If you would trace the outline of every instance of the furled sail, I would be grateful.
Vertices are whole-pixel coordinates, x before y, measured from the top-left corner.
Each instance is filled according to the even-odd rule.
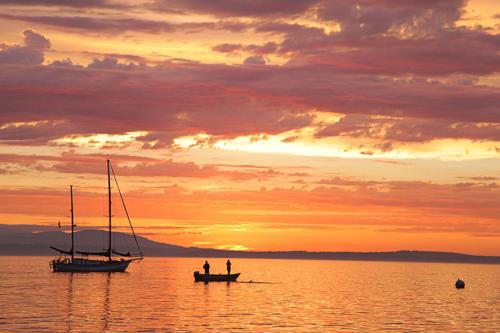
[[[88,255],[101,256],[109,256],[109,252],[107,251],[98,252],[82,251],[76,251],[76,253],[88,256]],[[131,257],[131,256],[130,252],[128,252],[124,253],[113,250],[112,251],[113,253],[124,257]]]
[[[67,250],[62,250],[52,246],[50,246],[50,248],[63,254],[70,255],[72,254],[72,251],[71,250],[65,251]]]
[[[80,251],[75,252],[82,255],[84,255],[89,256],[87,255],[102,256],[109,256],[109,252],[108,251],[98,252],[94,252]]]
[[[130,251],[129,251],[125,253],[120,252],[113,250],[112,252],[117,255],[124,257],[131,257],[131,255]]]

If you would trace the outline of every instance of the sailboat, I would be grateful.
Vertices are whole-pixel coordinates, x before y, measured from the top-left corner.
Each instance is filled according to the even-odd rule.
[[[73,189],[70,185],[71,208],[71,246],[70,250],[63,250],[51,246],[50,248],[65,256],[54,259],[50,262],[53,272],[124,272],[132,261],[138,261],[143,259],[143,255],[136,236],[115,175],[110,162],[108,158],[107,163],[108,189],[108,209],[109,214],[108,219],[108,248],[100,252],[75,251],[74,240],[74,230],[75,226],[74,221]],[[136,257],[131,256],[130,252],[122,253],[115,251],[112,247],[112,213],[111,190],[111,172],[112,172],[131,230],[140,256]],[[107,257],[107,259],[89,259],[88,255],[95,256]],[[113,258],[113,254],[121,257],[118,259]],[[75,254],[80,254],[82,257],[75,257]]]

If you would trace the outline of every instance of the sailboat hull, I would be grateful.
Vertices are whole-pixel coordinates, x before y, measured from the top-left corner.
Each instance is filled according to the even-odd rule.
[[[229,274],[210,274],[208,275],[204,274],[200,274],[197,270],[194,274],[195,282],[235,282],[239,276],[240,274],[241,273]]]
[[[90,272],[124,272],[127,268],[132,260],[100,260],[78,259],[74,259],[73,261],[67,260],[61,260],[63,261],[55,260],[50,263],[54,272],[83,272],[81,273]]]

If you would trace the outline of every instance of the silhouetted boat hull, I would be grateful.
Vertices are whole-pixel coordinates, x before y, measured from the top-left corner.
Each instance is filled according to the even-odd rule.
[[[111,260],[113,261],[105,260],[75,259],[73,261],[67,260],[56,260],[51,261],[51,265],[54,272],[122,272],[126,270],[132,260]]]
[[[195,282],[232,282],[236,281],[240,274],[241,273],[229,274],[208,274],[210,275],[200,274],[197,270],[195,273],[194,271]]]

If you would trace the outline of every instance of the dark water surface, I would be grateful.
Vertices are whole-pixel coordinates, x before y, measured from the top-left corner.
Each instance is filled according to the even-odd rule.
[[[202,267],[203,259],[171,258],[148,258],[138,264],[130,265],[128,273],[90,273],[86,274],[52,273],[48,265],[49,257],[0,257],[0,332],[250,332],[500,332],[500,265],[322,261],[233,259],[233,271],[241,271],[240,281],[268,282],[270,283],[212,283],[208,285],[193,282],[193,271]],[[224,272],[225,260],[210,259],[213,272]],[[465,290],[455,290],[454,283],[458,276],[466,281]]]

